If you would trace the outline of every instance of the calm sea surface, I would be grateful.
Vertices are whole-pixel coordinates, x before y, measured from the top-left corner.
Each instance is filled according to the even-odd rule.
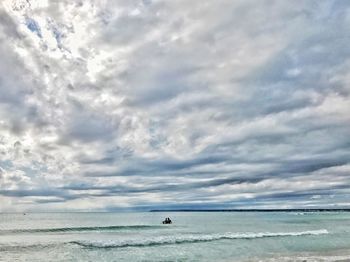
[[[54,213],[0,214],[0,261],[306,261],[350,261],[350,213],[343,212],[299,213],[301,212],[281,213],[244,212],[240,213],[207,212],[199,213],[192,212],[176,213]],[[161,221],[166,217],[170,217],[175,222],[171,225],[162,225]]]

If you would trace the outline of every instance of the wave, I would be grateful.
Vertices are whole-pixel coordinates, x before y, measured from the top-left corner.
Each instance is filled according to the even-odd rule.
[[[271,258],[267,258],[263,259],[259,258],[253,258],[248,261],[257,262],[263,262],[261,261],[268,262],[288,262],[292,261],[296,262],[315,261],[339,262],[343,262],[350,261],[350,255],[346,255],[346,254],[342,255],[326,254],[306,254],[308,255],[303,255],[283,256],[278,256]]]
[[[34,244],[18,243],[15,243],[11,244],[0,244],[0,255],[2,251],[3,252],[18,252],[22,250],[41,250],[49,248],[55,248],[60,245],[64,245],[67,243],[42,243]],[[1,258],[1,254],[0,257],[0,261],[2,261]]]
[[[180,244],[202,242],[207,242],[220,240],[235,239],[252,239],[274,237],[287,237],[296,236],[317,235],[328,234],[328,232],[325,228],[320,230],[316,230],[297,232],[280,232],[274,233],[270,232],[254,233],[233,233],[219,234],[197,235],[192,235],[173,237],[160,237],[152,239],[144,240],[139,240],[114,242],[101,242],[79,241],[73,241],[69,243],[74,244],[87,248],[113,248],[136,247],[142,247],[163,245]]]
[[[163,226],[143,225],[125,225],[123,226],[105,226],[83,227],[70,227],[54,228],[32,229],[22,229],[6,230],[2,230],[1,229],[0,234],[13,233],[54,233],[75,232],[86,232],[105,231],[109,231],[130,230],[134,230],[147,229],[160,228]]]

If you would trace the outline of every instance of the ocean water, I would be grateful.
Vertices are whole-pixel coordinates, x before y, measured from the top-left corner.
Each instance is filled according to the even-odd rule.
[[[25,214],[0,214],[0,261],[350,261],[350,212],[312,212],[308,213],[296,212],[173,212],[166,213],[157,212],[146,212],[142,213],[31,213]],[[165,217],[170,217],[174,222],[170,225],[164,225],[160,223]]]

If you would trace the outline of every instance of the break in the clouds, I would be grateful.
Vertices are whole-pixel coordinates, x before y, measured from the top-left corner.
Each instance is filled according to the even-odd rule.
[[[95,0],[80,1],[32,0],[4,0],[0,7],[0,211],[91,210],[102,211],[128,209],[144,210],[156,208],[317,208],[350,207],[350,2],[345,0],[265,1],[256,0],[228,1]]]

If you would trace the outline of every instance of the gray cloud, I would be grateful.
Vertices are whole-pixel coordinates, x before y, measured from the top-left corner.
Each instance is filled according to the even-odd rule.
[[[114,1],[73,3],[69,1],[49,2],[7,0],[0,4],[0,53],[2,60],[0,67],[0,211],[27,210],[100,210],[178,208],[219,208],[340,207],[349,201],[347,175],[350,171],[350,93],[349,2],[340,0],[322,2],[310,0],[299,3],[253,1],[219,1],[211,2],[194,1],[188,9],[188,1]]]

